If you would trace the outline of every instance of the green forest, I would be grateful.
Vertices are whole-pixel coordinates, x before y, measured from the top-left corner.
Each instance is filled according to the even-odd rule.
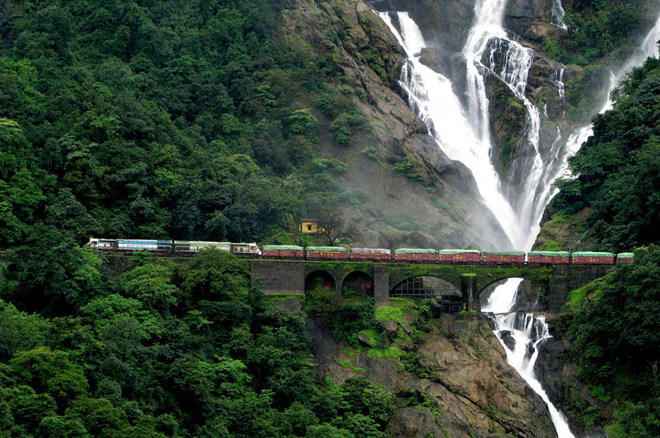
[[[288,34],[280,23],[295,3],[287,0],[40,1],[0,0],[0,250],[11,249],[0,269],[0,438],[239,437],[381,438],[402,399],[388,389],[361,378],[351,378],[341,385],[314,377],[311,337],[304,318],[311,316],[326,324],[337,339],[354,345],[357,331],[378,330],[370,300],[348,300],[337,309],[322,296],[311,296],[307,313],[282,311],[257,288],[250,288],[247,263],[223,252],[207,251],[187,263],[157,261],[138,253],[117,276],[101,254],[83,245],[92,236],[245,241],[265,241],[307,214],[333,210],[342,200],[337,181],[347,164],[322,155],[322,139],[344,148],[370,133],[370,123],[355,104],[355,99],[369,99],[344,83],[338,59],[339,32],[330,32],[313,43]],[[594,118],[594,134],[569,164],[578,178],[561,181],[551,210],[565,221],[587,211],[586,239],[593,248],[620,251],[636,248],[634,264],[616,268],[600,280],[571,293],[558,332],[572,343],[571,355],[600,406],[575,401],[570,420],[583,425],[601,425],[614,437],[660,437],[660,230],[660,61],[651,60],[631,73],[614,95],[614,110]],[[578,110],[577,120],[589,111],[590,92],[601,79],[604,64],[628,53],[636,37],[631,24],[640,19],[639,2],[581,1],[567,12],[568,38],[546,42],[543,51],[554,59],[584,67],[586,73],[571,86],[567,97]],[[385,84],[392,80],[378,52],[361,54]],[[428,372],[415,357],[405,358],[405,369],[427,378]],[[396,170],[420,178],[409,162],[401,162]]]
[[[260,241],[288,227],[307,213],[334,210],[339,195],[335,179],[347,165],[324,157],[318,149],[321,135],[344,147],[369,127],[351,99],[352,91],[342,85],[336,50],[337,34],[329,34],[316,46],[287,34],[280,24],[289,2],[260,0],[100,2],[81,0],[69,1],[0,1],[0,249],[12,249],[0,272],[0,438],[293,437],[326,438],[381,437],[393,411],[394,394],[360,377],[339,384],[316,381],[310,339],[303,314],[280,310],[257,289],[250,289],[248,265],[228,254],[208,250],[186,265],[152,261],[147,255],[137,255],[121,275],[111,275],[104,256],[82,245],[92,236]],[[378,58],[370,52],[368,62],[378,67]]]
[[[367,129],[362,116],[350,99],[330,85],[340,77],[333,48],[315,47],[286,35],[278,22],[286,2],[261,0],[173,1],[152,2],[94,1],[0,2],[0,249],[31,240],[44,227],[54,227],[83,244],[90,235],[210,240],[259,241],[287,227],[307,212],[333,208],[338,197],[335,176],[346,168],[341,162],[324,158],[319,152],[320,123],[337,144],[350,144],[353,134]]]
[[[0,293],[15,305],[0,299],[0,438],[100,438],[123,437],[146,438],[185,437],[208,438],[237,437],[380,438],[392,414],[396,395],[362,378],[348,379],[343,385],[315,380],[312,368],[311,340],[302,313],[280,310],[259,290],[249,288],[248,262],[219,250],[204,250],[193,261],[177,265],[169,261],[152,261],[148,253],[137,254],[120,276],[111,276],[96,249],[77,249],[77,257],[57,263],[55,259],[39,261],[22,252],[10,260],[10,271]],[[23,279],[48,261],[51,270],[43,274],[50,287],[35,281],[28,287]],[[54,257],[72,254],[65,248],[51,250]]]

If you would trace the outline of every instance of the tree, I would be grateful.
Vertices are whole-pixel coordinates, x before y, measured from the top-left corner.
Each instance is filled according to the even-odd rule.
[[[345,223],[343,215],[339,210],[335,209],[331,210],[327,209],[319,212],[317,216],[317,224],[319,231],[325,238],[329,246],[330,245],[335,245],[340,239],[350,239],[355,236],[356,230],[353,226]]]
[[[77,395],[84,394],[88,389],[88,383],[80,367],[70,361],[68,353],[57,350],[53,351],[46,347],[37,347],[31,350],[17,352],[10,361],[12,371],[23,381],[40,392],[46,392],[53,396],[59,402],[60,406],[65,406],[69,399],[74,399]]]
[[[6,299],[10,299],[20,310],[38,311],[53,315],[71,314],[81,305],[87,302],[95,296],[101,284],[102,275],[100,270],[102,263],[97,252],[89,247],[78,247],[71,234],[50,226],[36,226],[32,228],[31,237],[26,245],[14,249],[9,255],[5,275],[7,281],[0,285],[0,293]]]

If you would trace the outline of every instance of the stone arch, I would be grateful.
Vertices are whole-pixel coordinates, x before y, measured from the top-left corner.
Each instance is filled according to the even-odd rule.
[[[390,297],[436,298],[437,303],[441,305],[443,312],[454,313],[463,309],[465,300],[461,291],[454,285],[446,280],[436,276],[424,275],[406,278],[390,290]]]
[[[362,271],[353,271],[345,276],[342,283],[342,291],[347,290],[348,294],[355,293],[359,295],[364,295],[372,297],[374,296],[374,282],[372,277],[368,274]]]
[[[317,270],[308,274],[305,278],[305,293],[313,290],[320,286],[326,289],[334,291],[336,287],[336,282],[334,278],[331,274],[326,271],[321,270]]]

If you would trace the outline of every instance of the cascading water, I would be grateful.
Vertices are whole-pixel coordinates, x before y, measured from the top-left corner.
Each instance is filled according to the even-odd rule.
[[[625,75],[629,71],[634,67],[642,65],[647,58],[658,56],[658,50],[657,46],[660,39],[660,16],[659,14],[654,26],[645,38],[642,44],[635,54],[626,62],[616,75],[612,73],[610,77],[610,86],[608,92],[608,98],[606,102],[599,112],[602,113],[612,108],[612,102],[609,96],[614,89]],[[578,151],[580,147],[593,133],[592,126],[588,125],[577,130],[569,139],[566,143],[567,156],[573,155]],[[564,163],[561,176],[566,177],[570,176],[567,171],[567,165],[565,161]],[[556,188],[552,196],[557,192]]]
[[[560,0],[554,0],[551,9],[551,24],[553,24],[566,30],[566,26],[563,21],[565,13],[562,4]]]
[[[505,246],[511,246],[518,238],[519,230],[515,222],[517,216],[502,194],[499,178],[490,161],[490,140],[488,122],[487,103],[477,115],[467,116],[448,79],[420,62],[419,53],[426,45],[420,30],[406,12],[397,14],[400,30],[395,27],[388,13],[379,14],[388,25],[407,54],[408,60],[402,71],[402,79],[400,83],[408,96],[410,105],[425,124],[443,151],[452,159],[460,161],[471,169],[480,192],[487,206],[494,214],[510,240]],[[485,93],[482,79],[480,87],[481,92]]]
[[[407,53],[408,61],[403,69],[401,85],[407,93],[411,106],[425,123],[443,151],[451,158],[461,161],[472,170],[484,201],[503,226],[513,246],[530,246],[536,234],[530,235],[533,221],[541,218],[535,200],[539,191],[539,184],[547,183],[548,177],[544,174],[543,161],[539,152],[540,115],[538,110],[525,96],[527,75],[532,63],[532,51],[515,42],[508,40],[501,24],[506,2],[502,0],[484,0],[476,4],[476,24],[471,30],[463,52],[467,60],[467,72],[468,106],[463,108],[448,79],[425,66],[419,61],[419,54],[426,45],[420,30],[406,12],[397,13],[399,28],[395,26],[389,14],[380,14]],[[519,166],[531,165],[527,172],[528,177],[520,196],[512,202],[522,214],[515,214],[511,203],[507,200],[489,155],[491,145],[488,101],[483,73],[489,69],[501,77],[514,94],[524,103],[526,110],[526,142],[533,159],[520,162]],[[518,348],[507,349],[509,362],[550,407],[551,416],[561,438],[572,437],[566,422],[551,403],[532,373],[537,352],[530,357],[519,351],[525,350],[530,335],[507,324],[516,319],[496,316],[494,320],[500,330],[506,330],[518,338]],[[497,299],[491,312],[498,308],[507,313],[515,303],[515,291],[518,285],[514,281],[508,289],[500,289],[491,297]],[[489,50],[490,67],[484,66],[480,61],[485,51]],[[531,322],[528,327],[546,327],[538,332],[547,334],[547,325]],[[541,342],[546,336],[536,336],[535,343]],[[496,62],[495,57],[504,55],[503,62]]]

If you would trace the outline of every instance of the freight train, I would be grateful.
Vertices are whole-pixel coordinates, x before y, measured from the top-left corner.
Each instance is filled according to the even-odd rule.
[[[379,248],[348,248],[337,246],[310,246],[306,247],[291,245],[264,245],[260,248],[256,243],[241,243],[198,241],[119,239],[91,238],[87,245],[106,251],[122,254],[127,254],[133,251],[151,251],[165,255],[180,255],[193,254],[210,247],[230,252],[243,257],[249,256],[267,259],[339,260],[360,261],[456,264],[544,265],[613,265],[617,263],[630,263],[633,259],[633,253],[587,252],[543,251],[531,251],[527,253],[520,251],[483,251],[463,249],[445,249],[441,250],[429,249],[403,248],[394,250]]]

